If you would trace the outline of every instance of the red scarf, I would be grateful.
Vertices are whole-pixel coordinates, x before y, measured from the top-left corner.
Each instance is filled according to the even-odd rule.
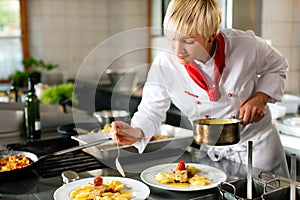
[[[224,39],[222,35],[218,34],[216,38],[216,45],[215,64],[213,77],[214,79],[214,87],[210,88],[208,88],[208,82],[203,74],[202,74],[200,69],[198,69],[197,65],[193,62],[190,63],[185,65],[185,67],[190,76],[194,81],[199,86],[206,91],[209,97],[210,101],[217,101],[221,96],[219,90],[219,82],[221,78],[223,71],[225,67],[225,52],[224,54],[225,44]]]

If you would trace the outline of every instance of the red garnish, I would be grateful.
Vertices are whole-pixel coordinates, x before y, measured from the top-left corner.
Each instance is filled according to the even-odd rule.
[[[103,178],[100,176],[99,176],[95,178],[94,181],[94,186],[101,186],[103,183]]]
[[[184,161],[180,161],[178,164],[177,169],[180,170],[185,170],[185,165]]]
[[[152,136],[150,140],[150,141],[154,141],[155,140],[155,136]]]

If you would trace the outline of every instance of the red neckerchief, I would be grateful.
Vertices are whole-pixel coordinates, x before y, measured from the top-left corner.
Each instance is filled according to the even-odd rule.
[[[194,62],[184,65],[191,78],[193,79],[196,84],[206,91],[209,97],[210,101],[217,101],[221,96],[219,90],[219,82],[221,78],[223,71],[225,67],[225,54],[224,50],[225,48],[225,44],[223,36],[219,33],[216,38],[216,50],[215,59],[214,75],[213,73],[214,79],[214,87],[210,88],[208,88],[208,82],[205,77],[201,72],[201,71]]]

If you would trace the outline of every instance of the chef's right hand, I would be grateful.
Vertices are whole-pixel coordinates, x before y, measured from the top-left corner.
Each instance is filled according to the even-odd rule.
[[[134,128],[132,127],[128,124],[122,121],[113,121],[111,125],[110,134],[111,138],[116,142],[123,145],[130,145],[138,141],[144,137],[142,130],[139,128]]]

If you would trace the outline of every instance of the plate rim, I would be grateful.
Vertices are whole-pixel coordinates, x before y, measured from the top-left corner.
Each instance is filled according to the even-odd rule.
[[[81,183],[83,184],[94,180],[95,177],[93,176],[94,177],[89,177],[80,179],[76,181],[63,185],[59,187],[54,191],[53,196],[54,200],[59,200],[57,196],[60,191],[69,191],[68,194],[73,190],[78,187],[80,187],[77,185]],[[147,184],[146,184],[141,181],[132,178],[113,176],[101,176],[105,182],[110,180],[117,179],[121,181],[121,182],[125,180],[138,183],[140,187],[141,186],[143,185],[145,190],[147,191],[143,190],[144,194],[145,192],[145,197],[142,197],[142,199],[146,199],[150,194],[150,189]],[[67,200],[71,200],[70,199],[67,195]],[[136,199],[136,197],[134,198],[132,198],[132,200]],[[134,192],[135,192],[135,190],[131,191]],[[141,199],[139,196],[138,199]],[[71,187],[69,188],[65,188],[67,187]],[[74,184],[74,188],[72,186],[73,186]],[[76,184],[76,188],[75,186]]]
[[[162,169],[167,167],[165,166],[175,167],[179,164],[177,163],[165,163],[167,164],[162,164],[153,166],[143,170],[140,176],[141,180],[145,183],[153,187],[166,190],[177,191],[196,191],[210,189],[216,187],[219,183],[212,184],[204,186],[198,186],[200,187],[193,186],[191,189],[190,187],[186,188],[177,187],[173,186],[169,186],[169,188],[167,184],[161,184],[157,182],[157,184],[154,184],[148,181],[144,178],[145,173],[150,170],[154,170],[154,168],[156,168],[161,167]],[[224,179],[220,180],[220,183],[227,180],[227,176],[226,173],[219,169],[211,166],[197,163],[186,163],[186,165],[192,165],[200,168],[201,170],[201,167],[210,168],[215,170],[219,172],[223,177],[223,178]]]
[[[283,120],[283,124],[289,126],[296,128],[300,128],[300,125],[294,125],[290,123],[293,119],[296,119],[300,121],[300,117],[290,117],[292,118],[287,118]]]

